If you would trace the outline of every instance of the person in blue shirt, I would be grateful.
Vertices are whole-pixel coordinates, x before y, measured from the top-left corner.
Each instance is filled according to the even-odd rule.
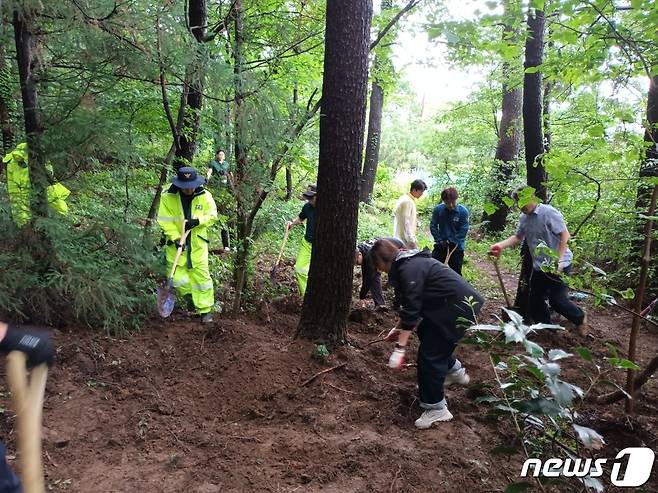
[[[432,257],[446,264],[453,270],[461,276],[465,247],[465,242],[469,227],[469,210],[464,206],[457,203],[459,195],[455,187],[448,187],[442,191],[441,196],[442,203],[434,208],[430,225],[430,230],[435,242]]]

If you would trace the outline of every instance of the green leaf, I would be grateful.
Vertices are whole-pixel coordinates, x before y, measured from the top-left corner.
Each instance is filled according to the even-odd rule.
[[[593,354],[589,348],[585,347],[580,347],[576,349],[576,351],[584,361],[592,362],[593,360]]]
[[[533,487],[533,484],[528,482],[515,482],[517,483],[513,483],[509,484],[505,490],[505,493],[520,493],[528,490]]]
[[[575,424],[571,424],[576,432],[577,432],[579,440],[584,444],[586,448],[595,450],[599,450],[604,447],[605,442],[602,436],[597,432],[593,429]]]
[[[514,206],[514,201],[511,197],[505,196],[502,199],[503,203],[509,207],[511,207],[510,208]]]
[[[540,72],[541,68],[541,65],[537,66],[528,67],[525,69],[525,73],[528,74],[532,74]]]
[[[475,399],[474,402],[475,404],[488,403],[499,402],[501,399],[495,396],[491,395],[485,395],[487,396],[482,396]]]
[[[607,360],[612,366],[616,368],[623,369],[639,370],[641,369],[638,365],[631,361],[626,359],[618,358],[607,358]]]
[[[487,202],[489,203],[484,204],[483,208],[485,213],[488,215],[491,215],[496,212],[497,208],[496,207],[493,203]]]
[[[587,132],[589,136],[594,137],[603,137],[605,134],[605,129],[603,125],[601,124],[596,124],[587,128]]]

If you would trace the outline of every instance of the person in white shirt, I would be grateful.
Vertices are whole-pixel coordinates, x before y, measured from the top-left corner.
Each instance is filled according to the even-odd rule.
[[[417,223],[416,200],[421,197],[428,187],[423,180],[418,179],[411,182],[410,191],[399,198],[396,204],[394,220],[394,231],[393,236],[401,240],[404,244],[405,248],[410,250],[418,248],[418,244],[416,234],[418,223]]]

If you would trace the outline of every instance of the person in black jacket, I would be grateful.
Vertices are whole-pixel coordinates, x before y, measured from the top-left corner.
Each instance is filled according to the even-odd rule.
[[[52,367],[55,353],[54,347],[47,333],[41,330],[24,330],[0,321],[0,352],[7,353],[14,351],[20,351],[26,354],[27,358],[26,363],[27,367],[31,368],[43,363]],[[0,440],[0,493],[19,493],[23,492],[19,479],[10,468],[7,462],[4,444]]]
[[[420,407],[425,411],[415,422],[415,426],[422,429],[429,428],[434,422],[449,421],[453,417],[447,407],[443,387],[455,383],[466,385],[471,380],[462,365],[453,355],[457,343],[463,336],[470,322],[475,322],[475,316],[481,308],[485,300],[470,284],[449,267],[434,259],[428,249],[406,251],[386,240],[377,240],[370,252],[371,261],[379,272],[388,272],[389,280],[395,290],[395,307],[399,314],[399,320],[395,328],[391,330],[386,339],[397,344],[389,360],[389,368],[400,369],[405,362],[405,349],[412,331],[417,330],[420,343],[417,358],[417,376]]]
[[[362,283],[359,295],[359,300],[365,300],[370,292],[376,307],[384,306],[385,302],[382,289],[380,273],[375,269],[370,260],[370,252],[373,245],[380,238],[376,238],[364,242],[358,245],[355,254],[355,264],[361,266],[362,278]],[[391,237],[385,239],[393,243],[401,249],[404,245],[399,239]]]

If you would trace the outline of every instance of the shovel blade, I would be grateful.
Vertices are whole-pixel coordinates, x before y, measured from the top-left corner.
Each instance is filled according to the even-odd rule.
[[[167,281],[158,288],[157,293],[157,306],[159,314],[164,318],[169,317],[173,311],[175,304],[176,299],[175,292],[173,285],[170,281]]]

